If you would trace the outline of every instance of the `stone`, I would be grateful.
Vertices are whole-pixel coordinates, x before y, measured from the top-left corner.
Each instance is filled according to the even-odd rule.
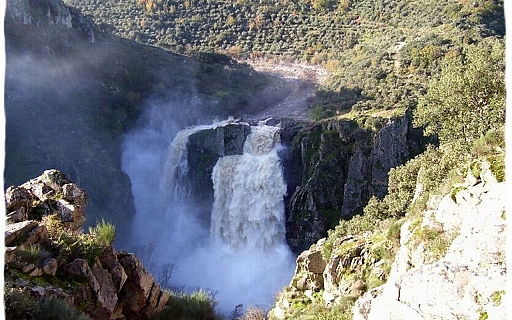
[[[20,222],[24,221],[29,219],[28,214],[29,212],[26,206],[21,206],[8,213],[7,215],[6,222],[9,224]]]
[[[18,247],[5,247],[4,262],[4,264],[8,264],[13,261],[16,257],[16,248]]]
[[[303,252],[297,259],[297,265],[300,265],[310,273],[322,274],[326,266],[326,262],[323,258],[321,250],[309,250]]]
[[[77,230],[81,229],[86,220],[85,217],[84,212],[81,208],[76,206],[65,200],[62,199],[57,202],[57,207],[59,211],[60,217],[62,221],[66,226],[72,230]]]
[[[98,306],[96,311],[95,316],[99,318],[110,318],[110,317],[114,311],[118,301],[117,290],[111,278],[109,273],[105,270],[98,260],[92,267],[92,273],[95,279],[99,285],[99,289],[95,292],[97,300]]]
[[[71,181],[61,172],[57,170],[53,169],[49,170],[45,170],[41,176],[40,177],[42,183],[43,183],[52,189],[58,192],[62,192],[62,187],[66,184],[70,183]]]
[[[76,206],[81,207],[85,207],[88,201],[86,193],[74,183],[68,183],[64,185],[63,184],[62,191],[64,199],[72,203]]]
[[[42,272],[44,275],[48,275],[55,276],[58,268],[58,261],[54,258],[46,258],[42,263]]]
[[[95,292],[99,291],[99,284],[95,278],[89,265],[86,260],[78,258],[69,263],[63,266],[63,272],[67,274],[82,277],[86,279],[88,283],[90,288]]]
[[[21,207],[25,207],[25,209],[34,198],[28,190],[22,187],[9,186],[5,193],[5,197],[6,211],[8,212],[17,209]]]
[[[125,270],[128,277],[126,282],[121,291],[119,297],[123,304],[123,314],[128,318],[135,318],[140,316],[151,310],[156,312],[161,310],[166,304],[170,297],[166,291],[162,290],[151,274],[143,267],[138,257],[130,253],[122,252],[118,254],[118,259]]]
[[[35,267],[30,273],[29,275],[32,277],[37,277],[42,276],[44,272],[43,272],[42,268],[38,267]]]
[[[110,246],[107,250],[106,249],[99,258],[100,262],[104,267],[106,269],[110,272],[111,276],[118,294],[127,280],[127,275],[124,269],[118,260],[115,252],[113,246]]]
[[[49,241],[48,238],[48,234],[46,226],[42,225],[37,225],[34,229],[27,234],[27,238],[24,243],[26,244],[24,245],[32,245],[37,243],[41,244],[45,244]]]
[[[26,274],[31,273],[35,268],[36,270],[36,266],[33,264],[28,264],[24,266],[21,270],[22,272]]]
[[[31,231],[39,225],[36,221],[28,220],[27,221],[17,222],[19,223],[10,224],[6,225],[5,234],[5,246],[9,246],[15,242],[18,239],[27,235]]]
[[[442,230],[448,231],[455,237],[449,246],[445,255],[436,261],[424,259],[426,248],[424,242],[412,241],[401,241],[401,245],[393,263],[387,282],[376,291],[368,292],[355,302],[354,319],[374,320],[409,319],[479,319],[485,314],[490,319],[506,319],[505,303],[497,302],[499,296],[505,292],[506,274],[506,221],[502,216],[505,211],[505,185],[488,178],[487,182],[475,184],[469,178],[468,190],[459,192],[466,194],[453,203],[450,193],[437,202],[438,208],[430,208],[429,217],[442,226]],[[400,233],[412,240],[411,232],[402,229]],[[409,224],[404,223],[401,228],[408,228]]]

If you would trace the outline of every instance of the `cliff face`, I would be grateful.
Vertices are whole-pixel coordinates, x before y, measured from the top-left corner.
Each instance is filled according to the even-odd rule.
[[[299,252],[326,235],[328,229],[332,228],[342,219],[348,219],[356,214],[360,214],[371,196],[383,197],[387,191],[388,173],[390,169],[399,165],[412,156],[416,150],[420,148],[420,141],[411,128],[409,112],[401,116],[387,119],[373,119],[369,121],[382,121],[378,128],[365,128],[364,124],[349,120],[331,120],[315,124],[291,120],[271,120],[270,122],[281,127],[281,139],[285,148],[280,153],[284,174],[288,187],[288,195],[285,200],[287,221],[286,226],[288,243],[294,251]],[[207,224],[213,202],[213,188],[211,178],[212,170],[220,156],[242,153],[244,140],[251,131],[247,123],[234,123],[229,125],[198,131],[188,137],[184,159],[187,164],[185,172],[176,171],[178,190],[182,197],[199,205],[200,215]]]
[[[116,252],[112,245],[97,241],[99,234],[84,234],[82,228],[85,218],[85,207],[87,203],[87,194],[58,170],[47,170],[42,175],[19,186],[7,188],[6,196],[7,225],[5,235],[5,270],[6,289],[21,292],[41,300],[51,298],[62,300],[95,319],[148,319],[152,313],[160,311],[168,301],[170,295],[161,289],[159,285],[134,254],[123,252]],[[8,316],[13,306],[7,305]]]
[[[322,239],[298,256],[296,271],[289,285],[283,290],[270,314],[270,319],[293,319],[303,306],[318,304],[328,308],[346,307],[350,301],[355,301],[352,318],[357,320],[442,319],[506,319],[506,307],[504,302],[506,277],[506,239],[505,192],[504,183],[498,183],[490,171],[487,163],[483,163],[481,179],[476,179],[469,173],[464,184],[453,189],[451,194],[432,197],[426,210],[418,216],[404,218],[391,226],[400,226],[397,239],[390,237],[390,231],[386,236],[370,232],[356,236],[349,235],[336,239],[328,239],[332,247],[327,255],[326,240]],[[388,257],[391,252],[396,252],[395,257]]]
[[[341,219],[348,219],[361,212],[372,195],[382,199],[387,190],[389,170],[403,163],[414,155],[420,147],[420,139],[411,125],[411,116],[408,111],[402,116],[391,118],[367,118],[366,123],[371,122],[371,127],[361,121],[347,120],[331,120],[298,129],[292,134],[288,134],[288,151],[284,159],[285,175],[287,179],[289,194],[287,200],[287,238],[293,250],[299,252],[306,249],[313,243],[327,234],[327,230],[334,227]]]
[[[484,162],[484,169],[481,182],[470,176],[460,191],[453,191],[451,195],[433,197],[428,208],[419,220],[406,222],[401,226],[400,245],[387,282],[383,285],[369,291],[357,301],[354,310],[354,320],[382,319],[507,319],[505,306],[506,260],[506,224],[505,207],[506,199],[504,183],[498,183],[487,166]],[[451,241],[446,242],[447,252],[437,261],[428,253],[437,248],[417,235],[427,230],[442,231]]]
[[[184,172],[176,172],[176,185],[179,189],[177,191],[181,198],[196,205],[198,212],[198,216],[208,225],[214,200],[212,176],[212,171],[219,158],[223,156],[243,154],[243,149],[245,141],[250,132],[250,126],[246,123],[233,123],[223,126],[199,131],[193,134],[188,137],[185,158],[187,165],[187,170]]]

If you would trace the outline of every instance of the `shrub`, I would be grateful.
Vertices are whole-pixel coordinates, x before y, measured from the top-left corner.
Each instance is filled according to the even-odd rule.
[[[252,306],[247,309],[247,311],[240,317],[236,318],[236,320],[265,320],[266,318],[266,313],[263,309],[256,307]]]
[[[423,126],[426,135],[437,135],[442,143],[456,143],[468,150],[472,143],[488,131],[499,128],[503,125],[505,120],[504,45],[502,41],[495,39],[466,47],[461,58],[446,59],[439,78],[429,82],[427,94],[420,100],[414,115],[414,125]]]
[[[51,253],[40,247],[42,246],[38,243],[29,245],[23,244],[17,248],[17,254],[20,259],[25,262],[29,263],[36,264],[45,259],[51,257]]]
[[[153,320],[179,320],[183,319],[206,320],[212,320],[223,319],[215,310],[216,303],[211,292],[201,289],[191,294],[170,292],[170,298],[167,304],[159,314],[153,316]]]
[[[60,299],[52,298],[48,298],[41,301],[40,306],[41,311],[38,319],[43,320],[67,320],[71,319],[76,320],[86,320],[91,318],[81,313],[72,306],[66,302]]]
[[[107,246],[111,245],[114,241],[116,236],[115,226],[112,224],[102,219],[101,221],[97,223],[95,227],[91,228],[89,228],[89,234],[90,234],[96,238],[99,244],[103,246]]]
[[[10,287],[7,283],[4,292],[4,298],[6,319],[15,319],[20,320],[27,319],[50,320],[67,320],[71,319],[82,320],[90,319],[89,317],[81,313],[72,306],[63,300],[51,297],[41,300],[30,295],[30,293],[21,289]]]
[[[69,261],[79,258],[85,259],[91,263],[114,241],[115,235],[115,229],[113,225],[102,220],[94,228],[90,228],[90,233],[86,234],[79,232],[74,232],[66,227],[62,222],[58,216],[56,214],[43,217],[43,223],[47,228],[49,237],[59,249],[59,258]]]
[[[39,302],[27,292],[20,289],[8,287],[6,286],[4,289],[4,293],[5,313],[7,319],[34,319],[35,315],[40,314],[40,309]]]

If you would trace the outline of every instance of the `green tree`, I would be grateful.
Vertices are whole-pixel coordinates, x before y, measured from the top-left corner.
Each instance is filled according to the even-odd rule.
[[[505,110],[505,82],[504,41],[493,38],[478,44],[466,46],[460,56],[445,58],[440,77],[429,82],[426,95],[420,100],[417,108],[414,113],[414,124],[419,127],[424,127],[424,135],[437,135],[441,143],[447,143],[454,142],[465,149],[469,148],[472,141],[476,140],[490,130],[499,128],[504,124]]]

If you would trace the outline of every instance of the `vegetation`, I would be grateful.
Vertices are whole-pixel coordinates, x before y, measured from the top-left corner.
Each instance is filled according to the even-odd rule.
[[[210,292],[201,289],[190,294],[180,292],[178,293],[170,291],[170,299],[160,313],[153,316],[153,320],[182,320],[186,319],[203,320],[219,320],[223,317],[215,311],[215,307],[216,303],[213,296]]]
[[[399,231],[405,216],[413,221],[413,229],[417,238],[427,242],[427,248],[436,259],[443,255],[453,236],[432,228],[422,228],[419,214],[434,193],[458,192],[456,185],[469,171],[479,180],[482,160],[489,162],[498,182],[505,179],[504,150],[504,21],[502,0],[453,1],[359,0],[244,0],[232,1],[210,0],[64,0],[70,5],[77,6],[84,14],[92,16],[101,30],[146,44],[194,57],[201,62],[188,70],[197,75],[197,85],[201,92],[218,98],[226,114],[235,112],[246,104],[247,86],[263,88],[267,81],[244,67],[228,72],[236,63],[233,59],[262,59],[300,62],[321,65],[329,70],[331,77],[318,89],[316,105],[312,106],[311,115],[314,120],[352,112],[366,129],[379,129],[380,121],[367,113],[412,109],[415,123],[433,142],[421,155],[390,171],[388,193],[383,199],[371,198],[362,215],[341,222],[328,234],[323,253],[326,258],[336,253],[336,240],[351,234],[369,234],[366,238],[371,247],[359,275],[366,291],[384,282],[388,274],[375,275],[371,270],[379,260],[390,266],[399,242]],[[139,69],[145,66],[133,63],[138,69],[119,69],[101,85],[117,93],[109,104],[133,107],[125,114],[113,107],[105,120],[132,117],[138,114],[143,94],[152,91],[162,101],[168,86],[187,87],[192,81],[183,78],[163,84]],[[66,230],[56,216],[47,216],[44,221],[60,259],[70,260],[81,256],[92,262],[115,239],[115,228],[102,220],[85,235]],[[200,291],[192,294],[172,293],[168,304],[154,319],[217,319],[214,298],[208,292]],[[43,316],[43,309],[61,310],[55,317],[80,318],[76,310],[65,309],[59,301],[39,301],[12,286],[6,286],[6,312],[14,318],[21,319]],[[297,319],[349,319],[354,297],[349,297],[337,306],[327,310],[321,302],[306,304],[299,298],[294,303]],[[27,260],[39,261],[49,253],[45,248],[29,246],[20,249]],[[163,62],[161,53],[152,51],[139,60],[150,61],[157,60],[162,65],[175,67],[178,58]],[[130,121],[118,120],[110,130],[118,134],[130,127]],[[502,292],[492,295],[494,303],[501,303]],[[56,158],[64,158],[58,148],[50,147]],[[18,154],[16,159],[26,163],[30,155]],[[101,153],[91,147],[89,158]],[[101,184],[110,188],[111,184],[106,178]],[[98,123],[91,127],[102,128],[107,123]],[[98,114],[107,111],[94,108]],[[329,138],[326,133],[318,137]]]
[[[115,238],[115,227],[110,223],[103,220],[94,227],[89,229],[89,233],[74,232],[67,228],[56,214],[43,217],[43,224],[47,228],[49,237],[57,248],[59,258],[70,262],[77,258],[86,259],[89,263],[93,264],[97,257],[107,248],[112,244]]]
[[[93,16],[100,28],[120,36],[188,55],[200,57],[206,53],[222,53],[237,59],[265,59],[300,62],[323,65],[331,72],[331,76],[318,93],[319,100],[314,114],[315,118],[335,115],[338,110],[352,109],[358,111],[414,106],[424,91],[427,79],[439,73],[444,57],[458,56],[462,48],[491,35],[503,36],[505,32],[503,14],[503,0],[455,1],[446,0],[434,1],[421,0],[415,1],[329,0],[245,0],[233,1],[211,0],[137,0],[125,1],[65,0],[69,4],[78,6],[84,13]]]
[[[68,320],[70,319],[83,320],[91,319],[77,310],[65,301],[54,297],[40,298],[34,297],[28,292],[17,288],[11,284],[7,284],[4,288],[4,292],[5,314],[7,319],[17,319],[22,320],[26,319],[43,320]]]
[[[505,78],[504,41],[493,38],[488,38],[482,42],[464,47],[462,54],[454,57],[448,57],[444,61],[440,77],[429,82],[427,94],[421,98],[415,113],[415,125],[423,127],[426,135],[436,135],[441,143],[448,144],[454,144],[458,147],[471,148],[471,143],[489,131],[496,131],[504,123],[505,115]]]

